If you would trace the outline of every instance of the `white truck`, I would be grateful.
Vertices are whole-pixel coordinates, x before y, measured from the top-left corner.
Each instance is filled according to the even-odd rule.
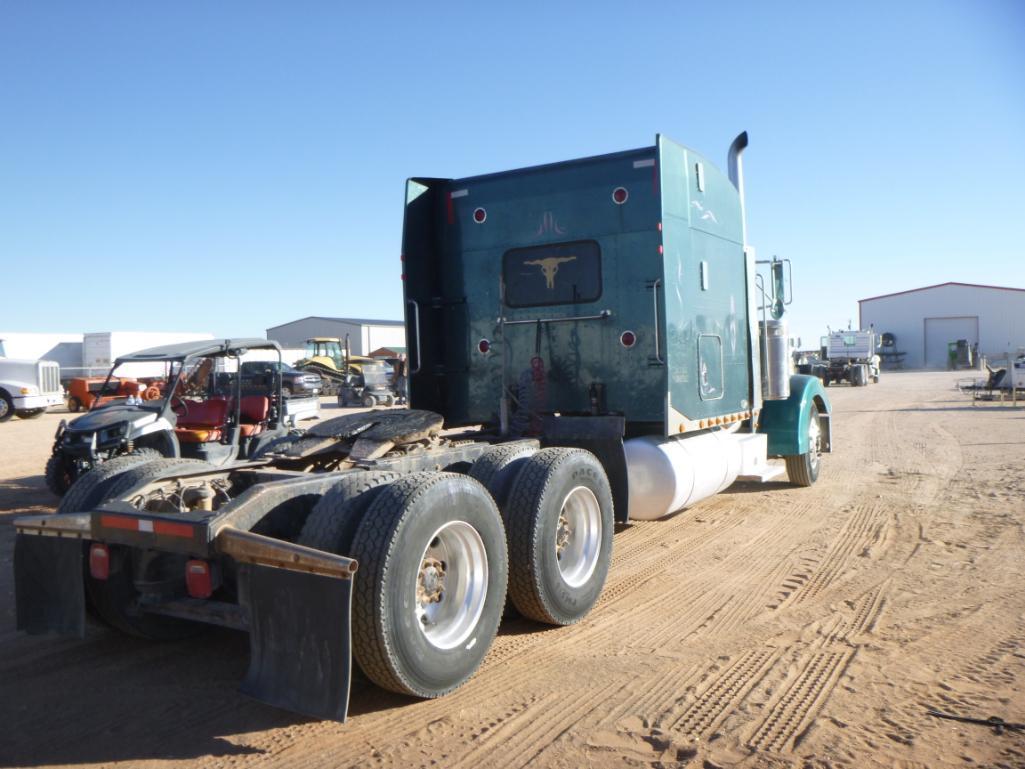
[[[52,361],[11,359],[6,357],[2,340],[0,340],[0,422],[4,422],[16,415],[22,418],[34,418],[43,414],[49,406],[57,405],[63,402],[63,389],[60,382],[60,365]]]
[[[880,378],[880,357],[877,351],[880,344],[880,337],[872,330],[849,330],[843,331],[832,331],[822,339],[823,364],[815,372],[827,386],[831,381],[837,383],[846,381],[855,386],[864,386],[871,382],[878,383]]]

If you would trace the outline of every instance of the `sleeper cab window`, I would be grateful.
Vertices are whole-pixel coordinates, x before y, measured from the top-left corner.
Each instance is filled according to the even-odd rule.
[[[508,250],[503,256],[502,263],[506,305],[510,307],[531,307],[592,302],[598,300],[602,294],[601,253],[598,243],[592,239]]]

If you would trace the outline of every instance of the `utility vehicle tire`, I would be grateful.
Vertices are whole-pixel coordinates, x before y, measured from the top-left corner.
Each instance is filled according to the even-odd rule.
[[[36,409],[28,409],[15,412],[20,419],[33,419],[41,417],[45,413],[46,409],[44,408],[40,408]]]
[[[582,619],[593,607],[603,588],[610,563],[614,522],[613,503],[609,481],[599,460],[587,450],[561,447],[544,449],[529,457],[510,488],[504,514],[507,529],[510,559],[518,567],[510,573],[509,598],[522,615],[538,621],[556,625],[570,625]]]
[[[88,512],[105,499],[104,495],[112,480],[126,470],[162,457],[155,449],[138,449],[132,453],[119,456],[101,463],[83,474],[70,486],[57,508],[56,513],[75,512]]]
[[[87,596],[97,616],[113,628],[129,635],[153,641],[171,641],[191,637],[205,630],[205,626],[198,623],[139,612],[133,608],[138,595],[135,585],[133,563],[146,557],[145,551],[123,546],[110,546],[110,572],[107,580],[97,580],[87,574],[85,579]],[[200,460],[158,458],[126,469],[111,478],[98,502],[122,499],[138,484],[178,469],[201,470],[206,468],[215,469],[214,465]],[[158,560],[151,562],[156,577],[166,579],[170,573],[184,575],[187,555],[161,554]]]
[[[81,410],[82,406],[81,401],[77,397],[73,396],[68,399],[67,406],[69,413],[77,413]]]
[[[362,397],[361,404],[366,408],[374,408],[377,404],[377,400],[375,396],[371,394],[367,394]]]
[[[809,451],[798,455],[785,456],[785,460],[788,477],[791,483],[798,486],[807,487],[812,485],[818,479],[821,457],[821,430],[818,407],[813,403],[809,406],[809,426],[808,431]]]
[[[358,471],[347,475],[320,498],[306,520],[296,544],[298,544],[341,555],[349,555],[353,539],[364,514],[384,485],[400,477],[399,473],[387,471]]]
[[[399,479],[383,487],[367,510],[353,540],[350,554],[359,564],[359,577],[355,580],[352,619],[354,656],[366,675],[384,689],[424,698],[435,698],[456,689],[474,674],[490,647],[501,621],[508,575],[505,533],[499,513],[488,492],[476,481],[466,476],[441,472],[419,472]]]
[[[537,452],[536,448],[523,444],[499,445],[487,448],[470,467],[469,475],[480,482],[489,492],[505,518],[505,510],[509,489],[528,458]]]
[[[293,394],[292,386],[288,385],[282,385],[282,392],[285,397],[291,397]]]
[[[76,480],[76,469],[74,463],[68,460],[60,451],[52,453],[46,464],[44,476],[47,487],[52,493],[59,497],[63,497]]]
[[[0,422],[4,422],[9,420],[15,415],[15,410],[13,400],[6,392],[0,390]]]
[[[396,403],[396,398],[392,395],[388,395],[385,399],[385,405],[388,407],[393,407]]]

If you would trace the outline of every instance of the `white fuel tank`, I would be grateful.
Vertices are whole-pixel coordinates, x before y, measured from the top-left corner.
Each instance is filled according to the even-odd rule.
[[[722,491],[736,480],[742,468],[742,449],[738,434],[725,431],[717,431],[686,437],[647,436],[630,439],[624,443],[629,487],[629,518],[639,520],[653,520],[675,512]]]

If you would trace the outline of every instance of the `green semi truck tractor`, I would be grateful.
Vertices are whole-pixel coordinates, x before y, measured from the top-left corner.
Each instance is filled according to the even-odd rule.
[[[798,487],[815,483],[830,442],[830,405],[817,377],[790,375],[784,310],[790,299],[785,261],[758,261],[746,240],[742,167],[743,133],[730,146],[727,176],[701,156],[663,137],[643,149],[464,179],[414,178],[407,181],[402,255],[411,408],[347,414],[270,445],[260,455],[224,468],[182,459],[109,462],[75,482],[56,515],[18,518],[15,560],[18,628],[81,636],[88,611],[123,631],[155,640],[181,637],[207,622],[248,632],[252,660],[241,690],[270,704],[322,718],[345,720],[353,659],[379,687],[420,697],[438,697],[462,685],[477,670],[498,630],[507,601],[529,620],[561,626],[579,621],[596,605],[609,569],[615,523],[662,518],[721,491],[738,479],[766,481],[786,473]]]

